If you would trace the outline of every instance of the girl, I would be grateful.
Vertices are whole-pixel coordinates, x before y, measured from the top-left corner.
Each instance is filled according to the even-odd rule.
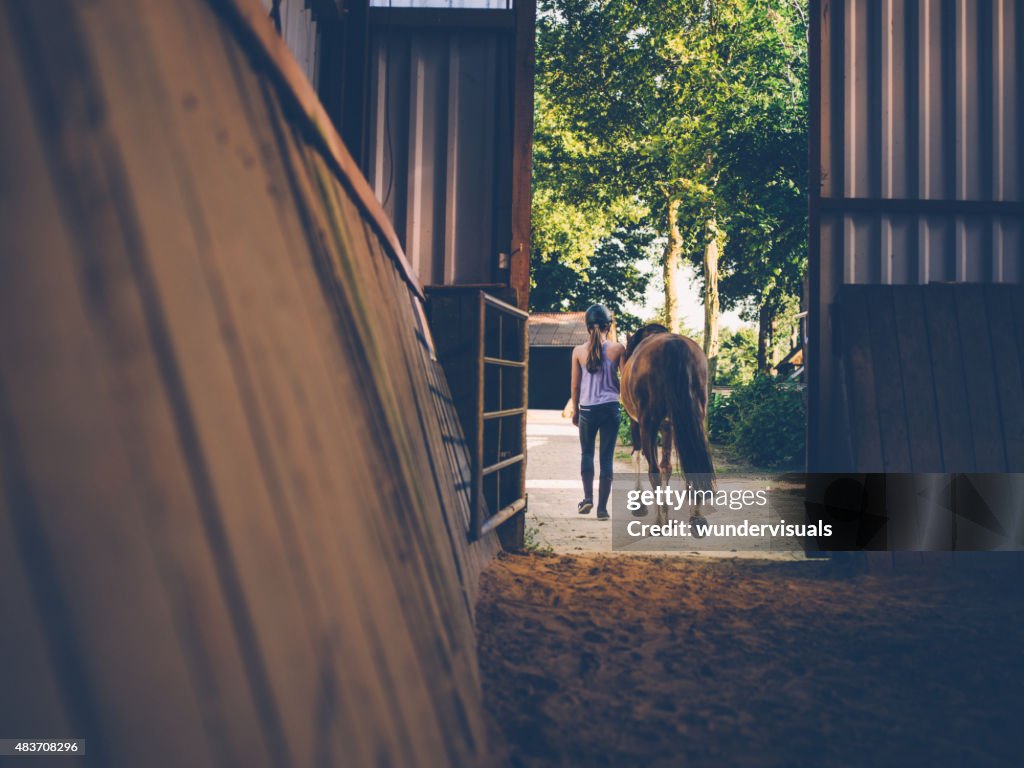
[[[585,321],[590,336],[589,341],[574,348],[572,358],[571,386],[573,409],[573,424],[578,426],[582,456],[581,470],[584,498],[578,505],[578,513],[588,514],[593,507],[594,453],[597,439],[600,434],[600,451],[599,455],[600,477],[597,511],[597,518],[604,521],[609,518],[607,504],[611,489],[614,451],[620,420],[619,393],[619,370],[625,349],[623,345],[607,339],[612,323],[612,315],[604,305],[593,305],[586,311]]]

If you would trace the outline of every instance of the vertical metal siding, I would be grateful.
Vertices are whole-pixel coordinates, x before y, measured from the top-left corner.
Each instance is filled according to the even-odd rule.
[[[316,88],[318,84],[318,54],[319,32],[316,16],[309,0],[279,0],[278,11],[281,27],[279,32],[309,81]],[[275,0],[259,0],[268,15],[272,13]]]
[[[1024,278],[1024,207],[1021,203],[1024,156],[1020,113],[1024,89],[1020,48],[1024,45],[1024,4],[1017,0],[812,0],[812,149],[809,360],[810,412],[809,464],[812,469],[832,466],[829,435],[834,435],[839,392],[833,367],[830,310],[841,284],[925,284],[933,282],[1023,282]]]
[[[317,26],[307,0],[281,0],[280,11],[282,36],[314,88],[317,86],[316,60]]]
[[[415,271],[423,284],[463,284],[496,282],[499,252],[508,252],[511,239],[511,30],[413,29],[381,26],[376,29],[371,43],[371,88],[367,177],[391,218]]]

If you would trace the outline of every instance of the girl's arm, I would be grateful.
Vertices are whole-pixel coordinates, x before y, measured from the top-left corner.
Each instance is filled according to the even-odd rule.
[[[626,347],[620,343],[616,343],[617,347],[616,348],[615,364],[617,371],[620,375],[624,364],[627,360]]]
[[[574,425],[578,425],[579,417],[579,407],[581,380],[581,368],[577,356],[577,350],[574,348],[571,360],[571,391],[573,411],[572,421]]]

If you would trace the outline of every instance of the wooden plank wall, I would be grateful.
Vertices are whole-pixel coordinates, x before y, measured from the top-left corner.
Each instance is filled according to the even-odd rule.
[[[439,407],[447,389],[432,357],[419,300],[353,194],[267,61],[256,56],[222,6],[191,0],[5,2],[0,7],[0,201],[0,599],[5,611],[0,650],[5,669],[0,708],[5,736],[87,738],[90,764],[107,766],[486,765],[490,755],[479,687],[471,610],[477,571],[497,549],[493,536],[470,548]]]
[[[981,488],[993,498],[985,500],[995,521],[988,528],[952,511],[952,501],[938,510],[928,508],[919,493],[909,493],[903,503],[889,503],[888,549],[1019,549],[1024,543],[1020,514],[1024,498],[1024,475],[984,473],[1024,473],[1024,309],[1024,288],[1013,285],[981,284],[936,284],[925,286],[843,285],[834,317],[843,382],[842,420],[845,433],[834,438],[847,444],[847,467],[858,472],[941,473],[945,478],[932,478],[946,486],[954,473],[968,473],[961,488]],[[867,554],[871,570],[934,564],[962,568],[1003,570],[1024,568],[1024,553],[890,551]],[[914,478],[890,474],[893,486],[914,486]],[[952,533],[946,543],[935,538],[935,529]],[[979,507],[977,498],[962,500],[970,509]]]
[[[841,287],[835,318],[846,396],[843,408],[848,435],[835,435],[837,442],[849,438],[848,471],[864,472],[1024,472],[1024,288],[1012,285],[982,284],[936,284],[925,286],[850,285]]]

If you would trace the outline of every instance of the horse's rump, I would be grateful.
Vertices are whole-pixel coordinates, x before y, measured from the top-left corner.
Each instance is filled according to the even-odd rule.
[[[666,419],[670,422],[676,451],[687,481],[699,490],[714,488],[714,470],[705,427],[705,417],[707,404],[708,364],[702,349],[692,340],[680,335],[669,333],[663,326],[651,325],[643,328],[631,337],[627,349],[628,358],[623,370],[622,391],[623,403],[629,416],[640,425],[641,441],[652,439]]]

